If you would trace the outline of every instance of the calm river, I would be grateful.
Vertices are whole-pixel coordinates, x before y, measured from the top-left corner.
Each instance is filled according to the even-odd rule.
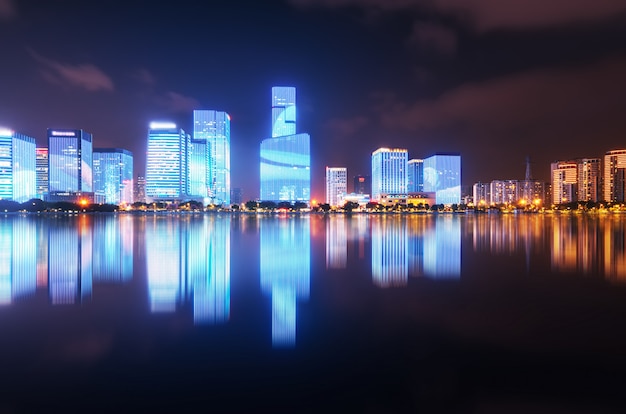
[[[0,216],[0,413],[53,412],[308,412],[404,413],[409,412],[535,413],[626,413],[626,215],[501,215],[497,214],[385,215],[247,215],[241,214],[119,215]]]

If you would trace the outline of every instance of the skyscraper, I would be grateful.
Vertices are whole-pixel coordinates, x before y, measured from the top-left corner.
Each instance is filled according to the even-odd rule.
[[[609,202],[622,202],[626,201],[626,149],[622,149],[618,150],[612,150],[605,153],[604,160],[604,179],[603,200]]]
[[[38,198],[42,200],[46,200],[48,193],[49,173],[49,169],[48,148],[44,147],[36,148],[36,194]]]
[[[272,137],[278,137],[292,135],[296,134],[296,92],[295,87],[272,87]]]
[[[162,123],[154,122],[149,125],[146,162],[146,185],[145,189],[148,202],[157,201],[180,201],[188,196],[188,171],[187,167],[188,153],[191,137],[173,123]]]
[[[577,181],[578,177],[577,170],[577,161],[559,161],[551,163],[552,204],[568,203],[577,201]]]
[[[206,162],[206,176],[207,194],[213,204],[222,205],[230,205],[230,199],[231,182],[230,169],[230,117],[228,113],[222,111],[210,110],[193,110],[194,126],[193,137],[194,141],[202,141],[206,142],[207,157]]]
[[[47,129],[48,138],[49,180],[49,200],[54,201],[71,201],[81,197],[93,199],[93,146],[92,135],[80,129]]]
[[[133,203],[133,154],[128,150],[116,148],[102,148],[98,149],[94,149],[93,155],[94,171],[94,191],[96,199],[108,204],[124,205]]]
[[[412,159],[408,161],[408,184],[407,192],[410,193],[423,192],[423,159]]]
[[[436,154],[425,159],[423,172],[424,176],[424,192],[436,192],[436,204],[460,204],[461,200],[461,157],[457,154]]]
[[[602,200],[601,175],[601,158],[583,158],[578,160],[578,201],[588,201],[597,202]]]
[[[295,87],[272,87],[272,137],[262,141],[260,148],[260,200],[265,201],[274,201],[303,202],[308,204],[310,200],[310,136],[305,133],[296,134],[296,124]]]
[[[400,194],[407,194],[407,183],[408,177],[407,173],[408,151],[405,149],[380,148],[373,152],[371,157],[372,175],[372,200],[376,201],[380,200],[383,195]]]
[[[343,167],[330,167],[326,166],[326,202],[331,206],[338,206],[343,203],[343,199],[347,192],[347,168]]]
[[[35,139],[8,129],[0,129],[0,199],[7,199],[19,202],[27,201],[36,196],[35,151]]]

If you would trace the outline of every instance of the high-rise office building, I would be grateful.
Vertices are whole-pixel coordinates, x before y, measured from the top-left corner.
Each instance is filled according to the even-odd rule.
[[[36,149],[36,197],[42,200],[46,200],[48,195],[49,171],[48,148],[42,147]]]
[[[147,201],[181,201],[188,196],[188,151],[191,139],[190,135],[172,123],[152,122],[148,132],[146,163],[146,184],[145,189]]]
[[[49,182],[49,200],[54,201],[72,201],[81,198],[87,198],[93,200],[93,139],[91,134],[79,129],[47,129],[48,138]]]
[[[612,150],[605,153],[604,160],[604,173],[603,196],[604,201],[611,202],[622,202],[626,201],[626,149],[621,149],[619,150]]]
[[[137,177],[134,183],[134,191],[133,196],[134,202],[145,202],[145,178],[142,174],[141,176],[137,176]]]
[[[408,161],[408,180],[407,189],[408,193],[423,192],[423,159],[412,159]]]
[[[288,202],[303,202],[307,204],[310,202],[310,135],[305,133],[296,133],[295,98],[295,88],[289,87],[272,87],[272,137],[263,140],[260,146],[260,197],[261,201]]]
[[[356,194],[364,194],[371,195],[371,181],[370,176],[360,175],[356,175],[353,179],[353,192]]]
[[[343,167],[330,167],[326,166],[326,203],[332,206],[338,206],[343,203],[344,197],[347,193],[347,168]]]
[[[278,137],[292,135],[296,134],[296,91],[295,87],[272,87],[272,137]]]
[[[210,178],[211,171],[210,171],[208,143],[204,140],[191,139],[188,153],[189,161],[188,159],[189,171],[188,177],[189,187],[189,194],[199,198],[206,199],[210,192],[208,185]]]
[[[491,193],[490,191],[491,187],[489,183],[476,182],[473,186],[473,201],[474,205],[478,208],[486,208],[490,205],[491,201]]]
[[[96,201],[100,201],[104,203],[118,205],[129,205],[133,203],[133,154],[128,150],[116,148],[102,148],[93,150],[94,178],[94,193]]]
[[[457,154],[436,154],[425,159],[423,171],[424,179],[424,192],[436,192],[436,204],[460,204],[461,200],[461,157]]]
[[[19,202],[24,202],[36,196],[35,149],[35,139],[8,129],[0,129],[0,199],[7,199]]]
[[[570,161],[559,161],[551,163],[552,204],[568,203],[577,201],[577,188],[578,178],[577,163],[574,159]]]
[[[222,111],[210,110],[193,110],[194,126],[193,137],[194,141],[202,141],[206,142],[207,157],[206,160],[206,176],[207,194],[212,204],[221,205],[230,205],[231,178],[230,141],[230,117],[228,113]]]
[[[588,201],[597,202],[602,200],[601,173],[601,158],[583,158],[578,160],[578,201]]]
[[[371,199],[375,201],[380,200],[383,195],[392,195],[407,194],[407,185],[408,177],[407,173],[408,153],[407,149],[400,149],[380,148],[372,153],[371,160],[371,165],[372,171],[371,175],[372,189]]]

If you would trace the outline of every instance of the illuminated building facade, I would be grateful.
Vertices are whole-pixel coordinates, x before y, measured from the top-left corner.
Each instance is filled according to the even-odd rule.
[[[495,180],[490,183],[490,188],[489,192],[491,196],[491,200],[490,204],[496,205],[501,204],[514,204],[517,202],[518,198],[517,192],[518,188],[517,184],[518,184],[517,180]]]
[[[489,183],[478,182],[473,185],[473,200],[474,204],[477,208],[488,207],[491,202],[491,196],[490,189],[491,187]]]
[[[578,180],[577,161],[559,161],[551,163],[552,204],[557,204],[568,203],[577,201],[577,186]]]
[[[272,87],[272,137],[281,137],[296,134],[296,91],[295,87]]]
[[[42,200],[46,200],[48,195],[49,171],[48,148],[36,148],[36,159],[35,163],[36,167],[36,197]]]
[[[410,193],[420,192],[424,192],[423,177],[423,159],[412,159],[407,162],[408,176],[407,191]]]
[[[436,154],[423,160],[424,167],[423,171],[424,179],[424,192],[436,192],[436,204],[459,204],[461,201],[461,157],[457,154]]]
[[[230,141],[230,117],[228,113],[222,111],[210,110],[193,110],[194,125],[193,138],[196,141],[205,141],[207,154],[206,161],[206,178],[207,194],[212,204],[221,205],[230,205],[231,178]]]
[[[147,201],[179,201],[188,196],[188,171],[187,166],[189,149],[191,137],[173,123],[162,123],[152,122],[149,127],[146,160],[146,184],[145,189]]]
[[[380,148],[372,153],[371,160],[372,193],[370,198],[374,201],[380,200],[383,195],[394,194],[407,194],[407,186],[408,176],[407,172],[408,152],[406,149],[400,149]]]
[[[584,158],[578,160],[578,201],[590,201],[597,202],[602,200],[602,192],[601,181],[602,177],[601,172],[601,167],[602,163],[600,158]]]
[[[604,157],[604,169],[603,200],[609,202],[622,202],[626,201],[626,149],[619,150],[612,150],[607,152]]]
[[[344,198],[347,192],[347,168],[343,167],[326,167],[326,203],[334,207],[341,205],[344,201]]]
[[[272,87],[272,137],[262,141],[260,147],[260,197],[261,201],[288,202],[303,202],[309,205],[311,188],[310,171],[311,164],[310,153],[310,135],[305,133],[296,133],[296,120],[295,87]]]
[[[371,195],[371,181],[370,176],[356,175],[353,179],[353,192],[356,194],[362,194]]]
[[[142,174],[141,176],[137,176],[137,177],[134,183],[134,191],[133,198],[135,202],[145,202],[145,178]]]
[[[93,146],[92,135],[82,130],[68,129],[47,129],[48,138],[49,180],[49,197],[50,201],[73,200],[81,196],[93,198]]]
[[[103,203],[118,205],[129,205],[133,203],[133,154],[128,150],[116,148],[102,148],[98,149],[94,149],[93,155],[94,175],[94,193],[96,200],[101,199]]]
[[[189,151],[189,174],[188,178],[189,182],[189,195],[204,199],[208,197],[209,191],[208,182],[210,182],[210,172],[208,143],[204,140],[191,139]]]
[[[35,139],[8,129],[0,129],[0,199],[6,199],[18,202],[24,202],[36,196],[35,149]]]

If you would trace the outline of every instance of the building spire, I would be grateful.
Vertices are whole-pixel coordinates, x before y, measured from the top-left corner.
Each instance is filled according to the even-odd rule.
[[[525,181],[531,181],[532,179],[531,168],[531,164],[530,157],[528,156],[526,156],[526,166]]]

